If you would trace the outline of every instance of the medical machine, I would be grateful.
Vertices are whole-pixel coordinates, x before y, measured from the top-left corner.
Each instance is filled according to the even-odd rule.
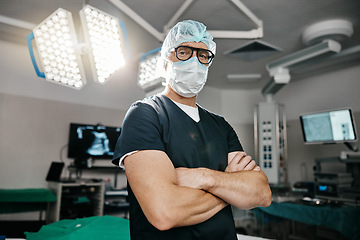
[[[267,176],[270,184],[280,186],[284,186],[287,184],[286,169],[287,147],[286,128],[286,120],[284,110],[284,105],[271,101],[259,103],[255,108],[254,121],[255,151],[257,155],[258,163],[261,168]]]
[[[300,115],[300,120],[305,144],[330,144],[343,143],[352,151],[342,151],[338,157],[333,157],[319,158],[315,159],[314,176],[315,196],[321,198],[340,201],[344,203],[357,204],[360,198],[360,154],[357,147],[353,144],[357,141],[357,135],[355,123],[352,112],[350,108],[337,109]],[[332,171],[328,169],[331,165],[337,166]],[[341,170],[341,166],[345,166],[345,170]],[[322,171],[325,167],[329,167],[326,171]]]

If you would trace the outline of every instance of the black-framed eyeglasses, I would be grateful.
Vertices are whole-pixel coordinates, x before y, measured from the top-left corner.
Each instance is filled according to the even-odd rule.
[[[189,59],[193,56],[193,52],[195,49],[197,54],[196,54],[198,59],[200,63],[205,64],[209,64],[214,59],[215,55],[209,50],[200,48],[196,48],[188,46],[179,46],[173,49],[175,49],[175,54],[178,60],[185,61]]]

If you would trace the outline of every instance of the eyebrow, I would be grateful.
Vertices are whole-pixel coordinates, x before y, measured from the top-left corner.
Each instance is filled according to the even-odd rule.
[[[209,50],[205,44],[205,47],[196,47],[189,45],[181,45],[184,43],[182,43],[176,47],[175,48],[182,46],[190,47],[195,48],[207,50]],[[184,42],[185,44],[187,43],[185,42]]]

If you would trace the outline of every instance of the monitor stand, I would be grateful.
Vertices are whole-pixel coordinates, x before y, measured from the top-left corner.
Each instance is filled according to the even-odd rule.
[[[354,152],[358,152],[359,151],[359,147],[354,145],[353,143],[349,142],[344,142],[344,143],[350,150]]]

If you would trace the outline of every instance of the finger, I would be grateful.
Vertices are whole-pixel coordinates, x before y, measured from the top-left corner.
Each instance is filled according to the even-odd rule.
[[[245,168],[244,170],[249,170],[260,171],[261,169],[257,164],[255,160],[252,159],[250,163],[249,161],[249,163]]]
[[[237,152],[232,158],[229,163],[225,170],[225,172],[235,172],[241,170],[243,169],[239,169],[239,163],[241,159],[245,156],[246,156],[246,153],[244,152]]]
[[[256,166],[256,162],[253,160],[252,160],[245,166],[244,170],[253,170]]]
[[[243,170],[245,170],[245,167],[250,163],[252,159],[251,156],[244,156],[240,161],[238,164],[238,167],[242,169]]]
[[[240,161],[240,162],[234,165],[232,165],[230,171],[234,172],[235,171],[239,171],[246,170],[245,168],[251,161],[251,157],[249,156],[244,156]],[[250,169],[248,170],[253,170],[251,169]]]
[[[244,152],[238,152],[233,158],[228,165],[231,167],[232,166],[234,166],[238,164],[245,155],[246,157],[246,153]]]
[[[252,170],[254,171],[258,171],[258,172],[262,169],[258,166],[257,166]]]

